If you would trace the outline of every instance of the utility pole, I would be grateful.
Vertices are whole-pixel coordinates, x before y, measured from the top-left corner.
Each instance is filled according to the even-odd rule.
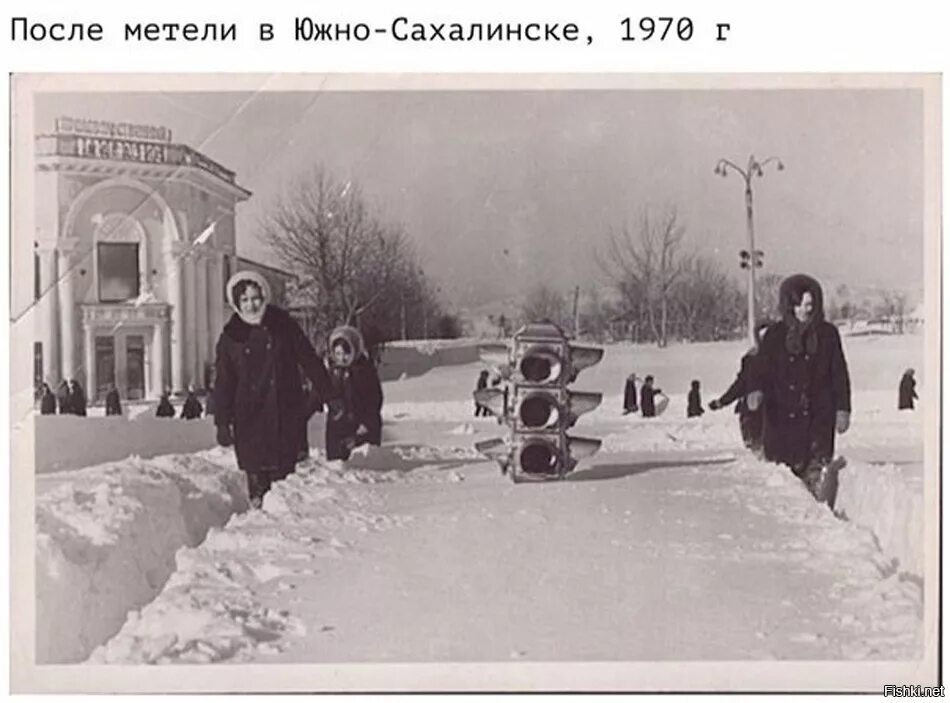
[[[784,165],[778,157],[771,156],[760,162],[750,155],[747,168],[743,169],[727,159],[720,159],[713,172],[718,176],[726,177],[730,168],[741,176],[745,185],[745,198],[748,244],[749,249],[740,251],[740,267],[748,269],[747,310],[748,335],[751,344],[756,345],[755,331],[756,316],[755,269],[761,267],[764,254],[761,250],[755,249],[755,234],[754,229],[753,206],[752,177],[757,176],[761,178],[764,174],[764,167],[771,162],[775,163],[779,171],[784,170]]]

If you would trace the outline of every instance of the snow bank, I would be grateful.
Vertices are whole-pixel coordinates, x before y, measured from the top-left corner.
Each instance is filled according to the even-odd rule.
[[[149,458],[164,454],[194,452],[212,448],[216,441],[212,418],[185,420],[139,416],[131,420],[124,417],[85,417],[53,415],[49,416],[38,415],[33,417],[35,442],[35,472],[39,474],[91,466],[130,456]]]
[[[419,376],[436,367],[469,364],[478,360],[477,342],[463,340],[431,340],[415,342],[388,343],[383,350],[379,371],[381,380],[387,381]]]
[[[867,527],[876,538],[884,554],[896,560],[895,567],[900,571],[922,577],[924,573],[924,523],[923,478],[919,471],[912,471],[894,464],[875,465],[862,462],[850,462],[839,476],[839,491],[835,506],[836,513],[860,526]]]
[[[37,478],[36,523],[37,663],[77,663],[119,630],[129,611],[153,600],[175,568],[175,552],[184,545],[199,545],[210,527],[223,525],[233,513],[248,507],[243,474],[218,451],[204,454],[168,456],[150,460],[134,458],[72,472],[42,476]]]
[[[262,509],[235,515],[224,527],[211,529],[202,545],[180,549],[176,556],[176,570],[161,593],[139,612],[131,612],[118,634],[93,652],[88,663],[140,664],[238,662],[281,651],[290,639],[307,634],[303,624],[287,611],[266,604],[276,593],[295,590],[294,577],[312,575],[322,559],[353,558],[349,535],[397,528],[411,518],[376,513],[376,500],[364,484],[386,482],[453,482],[452,472],[409,474],[399,471],[349,469],[340,472],[335,463],[313,458],[298,465],[294,474],[275,484],[265,497]]]

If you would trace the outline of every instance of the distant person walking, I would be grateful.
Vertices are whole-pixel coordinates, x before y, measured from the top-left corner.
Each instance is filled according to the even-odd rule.
[[[749,349],[742,357],[740,363],[740,369],[734,381],[720,397],[712,400],[708,405],[711,410],[715,411],[735,403],[735,412],[738,416],[741,436],[745,446],[759,456],[763,449],[763,417],[764,413],[761,407],[753,411],[748,407],[747,396],[751,391],[752,366],[756,361],[763,334],[771,323],[763,322],[756,327],[756,345]]]
[[[697,380],[692,380],[691,384],[691,388],[688,394],[687,415],[688,418],[697,417],[701,416],[704,412],[702,404],[700,389],[700,382]]]
[[[40,411],[42,415],[51,415],[56,413],[56,397],[47,383],[43,383],[41,388],[40,405]]]
[[[916,382],[914,376],[915,372],[913,368],[908,368],[904,373],[901,378],[899,386],[899,396],[898,409],[903,410],[907,409],[912,410],[915,408],[915,402],[918,398],[916,391]]]
[[[285,310],[273,304],[269,285],[262,275],[250,271],[240,271],[233,275],[226,285],[226,297],[234,312],[221,333],[217,342],[214,381],[215,422],[218,443],[224,447],[234,445],[238,466],[246,475],[249,499],[253,507],[260,507],[273,482],[283,479],[293,471],[307,444],[307,422],[316,408],[332,397],[327,370],[299,325]],[[314,394],[309,397],[304,394],[301,370],[311,382]]]
[[[175,418],[175,410],[169,398],[170,392],[166,390],[160,397],[159,403],[156,410],[156,417],[163,418]]]
[[[482,370],[479,375],[476,385],[476,392],[482,390],[487,389],[489,381],[489,372],[486,370]],[[490,416],[491,414],[488,408],[476,401],[474,415],[475,417]]]
[[[85,393],[81,385],[74,379],[70,379],[67,400],[69,411],[73,414],[79,416],[86,416],[87,412],[87,401]]]
[[[626,379],[624,386],[623,405],[623,414],[635,413],[639,411],[637,396],[637,390],[636,385],[637,377],[635,373],[631,373]]]
[[[200,418],[203,411],[202,405],[196,396],[194,385],[190,385],[183,405],[180,417],[187,420]]]
[[[850,378],[838,329],[824,319],[822,290],[820,284],[810,276],[799,274],[786,278],[779,288],[779,302],[782,319],[769,327],[763,337],[759,357],[753,367],[753,375],[748,402],[753,411],[764,402],[765,418],[764,445],[766,459],[788,465],[819,499],[824,499],[822,483],[826,468],[833,464],[835,449],[835,433],[845,433],[850,425],[851,401]],[[833,505],[834,498],[831,494],[828,504]]]
[[[653,386],[654,380],[653,375],[647,375],[644,380],[640,393],[640,404],[641,412],[643,417],[653,417],[657,415],[657,410],[654,396],[662,394],[662,390]]]
[[[113,383],[107,393],[105,399],[105,410],[106,416],[122,416],[122,411],[119,392]]]

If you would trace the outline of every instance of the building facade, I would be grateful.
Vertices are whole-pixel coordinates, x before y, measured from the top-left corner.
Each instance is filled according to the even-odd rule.
[[[208,387],[214,359],[214,343],[230,311],[224,291],[227,278],[242,265],[236,256],[235,207],[252,194],[236,183],[235,174],[189,146],[175,143],[168,128],[66,118],[59,118],[53,132],[35,137],[34,330],[34,382],[45,381],[55,389],[61,380],[74,378],[84,385],[90,401],[102,398],[113,383],[125,399],[157,398],[165,388],[179,393],[189,386]]]

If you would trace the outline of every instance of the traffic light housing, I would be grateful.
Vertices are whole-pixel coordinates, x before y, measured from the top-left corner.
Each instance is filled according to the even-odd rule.
[[[567,432],[581,415],[596,408],[603,398],[600,393],[570,391],[568,387],[582,370],[600,362],[605,352],[600,348],[571,344],[562,330],[554,323],[542,322],[525,325],[515,334],[511,345],[486,345],[480,348],[480,358],[506,381],[506,388],[487,388],[475,392],[475,401],[503,420],[510,430],[508,438],[487,440],[475,444],[479,451],[496,460],[515,482],[530,480],[561,479],[574,469],[579,459],[589,456],[599,449],[602,440],[569,436]]]

